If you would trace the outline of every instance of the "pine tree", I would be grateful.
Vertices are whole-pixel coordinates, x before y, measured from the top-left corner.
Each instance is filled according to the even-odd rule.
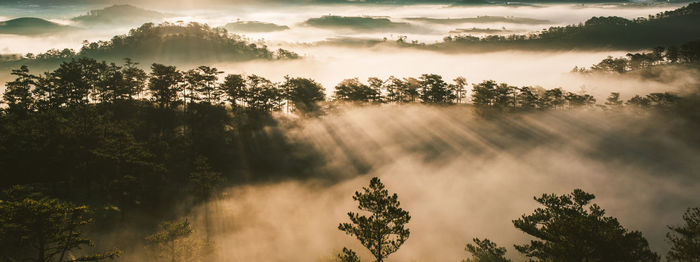
[[[353,199],[359,202],[358,208],[360,211],[371,212],[370,216],[361,215],[353,212],[347,213],[352,223],[341,223],[338,229],[356,237],[374,256],[377,262],[381,262],[392,253],[396,252],[399,248],[408,238],[410,234],[409,229],[405,227],[411,218],[408,212],[400,208],[400,203],[396,194],[390,195],[384,185],[379,178],[375,177],[370,180],[369,188],[363,187],[363,192],[355,192]]]

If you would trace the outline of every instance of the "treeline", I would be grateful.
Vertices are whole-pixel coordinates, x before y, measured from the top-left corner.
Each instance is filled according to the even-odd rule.
[[[684,99],[672,93],[655,93],[623,101],[618,93],[613,93],[600,105],[592,95],[568,92],[559,88],[546,90],[540,87],[517,87],[489,80],[474,84],[468,92],[466,79],[459,77],[449,84],[438,74],[425,74],[417,78],[370,78],[367,85],[355,78],[341,81],[328,99],[324,88],[312,79],[289,77],[279,84],[257,75],[224,74],[218,69],[206,66],[183,71],[173,66],[154,64],[148,73],[129,60],[123,65],[110,64],[87,58],[62,63],[56,70],[38,75],[32,74],[26,65],[12,72],[16,79],[6,84],[0,119],[0,169],[10,174],[24,174],[20,176],[10,176],[0,181],[0,187],[6,188],[13,185],[40,184],[54,195],[76,198],[90,196],[94,199],[127,206],[136,203],[142,207],[168,201],[169,190],[190,190],[193,184],[188,175],[205,170],[218,172],[229,182],[301,177],[323,175],[313,170],[323,158],[310,149],[303,154],[285,154],[306,146],[286,140],[271,114],[281,112],[311,116],[325,113],[323,108],[339,103],[380,104],[402,104],[419,103],[437,105],[471,104],[482,112],[526,112],[542,110],[561,110],[585,107],[619,108],[625,105],[641,107],[670,108]]]
[[[161,109],[176,110],[200,103],[249,112],[268,113],[277,111],[296,112],[304,114],[318,112],[320,102],[327,101],[324,87],[312,79],[288,77],[282,82],[276,83],[257,75],[228,74],[221,79],[223,72],[208,66],[182,71],[173,66],[153,64],[150,73],[146,73],[130,60],[120,66],[113,63],[99,62],[89,57],[62,63],[55,71],[41,75],[32,75],[26,65],[12,72],[16,79],[7,83],[3,101],[8,105],[7,112],[19,114],[57,108],[91,104],[111,104],[138,101],[149,101]],[[465,77],[457,77],[450,84],[437,74],[424,74],[419,77],[398,78],[393,76],[386,79],[369,77],[366,84],[356,78],[346,79],[337,84],[329,101],[361,103],[390,103],[394,104],[417,103],[442,105],[470,103],[480,108],[489,108],[510,111],[523,111],[572,108],[596,105],[596,98],[587,94],[568,92],[558,88],[549,90],[539,87],[518,87],[489,80],[472,84],[471,90],[467,90],[468,85]],[[681,98],[671,93],[656,93],[647,95],[649,102],[642,105],[667,105]],[[605,105],[620,103],[618,93],[612,93]],[[640,105],[635,97],[626,104]]]
[[[695,64],[700,63],[700,41],[695,41],[686,43],[680,46],[660,47],[653,48],[653,52],[629,53],[624,57],[613,58],[609,56],[597,64],[593,65],[590,69],[575,67],[572,72],[584,73],[597,72],[604,72],[623,73],[633,71],[648,69],[658,65],[675,64]]]
[[[696,36],[700,34],[700,29],[695,25],[700,23],[700,3],[692,3],[687,6],[671,11],[651,15],[647,18],[642,17],[631,20],[620,17],[594,17],[581,24],[562,27],[551,27],[540,32],[523,35],[517,34],[505,36],[497,35],[492,35],[484,37],[477,37],[466,35],[446,36],[441,43],[428,46],[437,48],[444,47],[467,47],[471,46],[488,49],[501,48],[513,48],[517,47],[538,49],[549,48],[612,48],[634,49],[647,48],[655,46],[668,46],[677,45],[690,41],[697,40]]]
[[[401,79],[392,76],[385,80],[374,77],[368,78],[368,84],[364,84],[357,78],[343,80],[335,88],[333,101],[379,104],[383,103],[400,104],[415,103],[449,105],[470,103],[478,109],[493,111],[523,112],[558,109],[571,109],[583,107],[598,107],[606,109],[615,109],[625,105],[640,107],[649,107],[662,108],[671,106],[683,99],[675,94],[669,92],[659,93],[652,93],[645,96],[637,95],[626,101],[621,100],[620,94],[616,92],[611,93],[605,100],[603,104],[598,104],[596,98],[588,94],[568,92],[560,88],[546,89],[537,86],[533,87],[529,86],[518,87],[489,80],[473,84],[471,90],[467,90],[466,78],[460,77],[455,78],[452,83],[447,83],[440,75],[432,74],[424,74],[417,78],[410,77]]]
[[[12,60],[17,56],[4,56],[5,66],[16,66],[29,63],[58,63],[75,58],[89,57],[94,59],[115,61],[124,57],[130,57],[136,60],[155,61],[164,59],[168,62],[241,61],[256,59],[298,59],[299,55],[289,50],[281,49],[273,51],[263,44],[252,43],[238,35],[228,33],[224,28],[212,28],[205,24],[191,22],[186,25],[166,22],[158,25],[147,23],[137,28],[130,30],[129,34],[114,36],[110,41],[84,42],[81,50],[65,49],[61,50],[51,49],[44,53],[37,54],[29,53],[22,57]]]
[[[595,105],[595,99],[589,95],[566,92],[562,90],[512,86],[489,81],[473,84],[469,96],[464,77],[448,83],[439,75],[425,74],[417,78],[370,78],[367,85],[356,79],[344,80],[336,86],[333,96],[327,99],[324,87],[311,79],[287,77],[280,84],[256,75],[223,74],[220,70],[206,66],[185,70],[162,64],[152,64],[149,73],[128,59],[122,66],[83,58],[62,63],[56,70],[33,75],[26,65],[12,72],[16,79],[7,83],[0,112],[0,169],[6,174],[0,182],[0,188],[6,189],[0,205],[0,252],[17,260],[39,254],[34,247],[24,245],[33,241],[51,241],[51,246],[44,246],[43,261],[55,261],[60,256],[71,254],[73,262],[117,256],[120,252],[110,251],[85,257],[69,252],[91,242],[76,229],[94,221],[93,230],[108,232],[127,225],[151,230],[157,222],[175,217],[175,206],[186,208],[207,200],[226,185],[304,178],[340,179],[339,171],[323,169],[326,157],[309,145],[288,139],[274,114],[278,112],[289,112],[303,116],[322,114],[325,105],[343,102],[365,104],[379,103],[447,105],[471,102],[477,108],[503,112],[558,109]],[[149,243],[167,249],[181,236],[189,236],[191,231],[186,224],[171,223],[162,225],[163,231],[172,233],[157,233],[148,239],[128,239],[137,243]],[[676,105],[682,98],[667,92],[630,99],[626,104],[663,107]],[[605,108],[618,108],[624,104],[616,93],[605,102]],[[46,225],[38,235],[34,227],[26,225],[35,221]],[[48,231],[57,233],[48,238],[37,238]],[[199,241],[201,250],[207,247],[207,242]]]

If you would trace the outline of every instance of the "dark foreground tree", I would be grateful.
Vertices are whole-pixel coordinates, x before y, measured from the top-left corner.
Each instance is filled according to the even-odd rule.
[[[696,208],[688,209],[683,216],[684,223],[686,224],[678,227],[669,226],[671,232],[667,234],[667,238],[672,244],[671,248],[666,257],[668,261],[691,262],[700,262],[700,208]]]
[[[341,223],[338,228],[348,234],[356,237],[374,256],[377,262],[381,262],[392,253],[396,252],[403,243],[409,238],[410,230],[404,226],[409,222],[411,217],[408,212],[400,208],[400,203],[396,194],[390,195],[384,185],[379,178],[375,177],[370,180],[369,188],[363,187],[363,192],[355,192],[353,199],[359,202],[358,210],[371,213],[370,217],[349,211],[348,215],[352,223]]]
[[[544,194],[540,197],[534,197],[535,201],[542,204],[545,208],[537,208],[533,214],[523,216],[519,219],[513,221],[515,227],[536,238],[528,244],[522,245],[514,245],[516,249],[527,256],[542,261],[636,261],[659,261],[659,256],[650,250],[647,241],[639,231],[629,231],[620,225],[617,219],[613,217],[605,217],[605,210],[590,201],[596,197],[577,188],[573,193],[559,196],[552,194]]]
[[[71,261],[95,261],[114,258],[120,255],[120,251],[116,250],[100,254],[81,255],[75,251],[85,247],[94,245],[92,241],[84,237],[81,231],[81,227],[92,222],[89,209],[85,206],[78,206],[57,199],[46,197],[39,193],[28,193],[32,191],[25,187],[16,186],[5,191],[5,196],[0,201],[0,261],[66,262]]]
[[[465,250],[471,254],[471,258],[467,258],[461,262],[509,262],[512,260],[505,258],[506,249],[503,247],[499,247],[496,243],[492,242],[488,239],[481,240],[477,238],[472,239],[476,245],[471,244],[467,244]]]

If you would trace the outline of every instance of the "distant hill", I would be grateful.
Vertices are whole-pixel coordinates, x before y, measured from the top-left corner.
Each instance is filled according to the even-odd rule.
[[[401,22],[394,22],[387,18],[383,17],[371,17],[365,16],[361,17],[357,16],[340,16],[328,15],[317,18],[311,18],[305,21],[304,25],[320,28],[335,29],[343,29],[356,31],[373,32],[403,32],[401,33],[420,31],[426,31],[427,29],[412,25],[412,24]]]
[[[512,30],[502,29],[480,28],[459,28],[448,32],[451,34],[501,34],[510,33],[514,32]]]
[[[0,22],[0,34],[27,35],[38,35],[56,33],[64,32],[69,31],[74,29],[73,27],[67,26],[62,25],[49,21],[40,18],[28,17],[24,17],[22,18],[18,18],[6,21]]]
[[[115,62],[120,62],[125,58],[130,58],[143,64],[149,64],[154,62],[179,64],[180,63],[232,62],[260,59],[266,60],[295,59],[299,57],[296,53],[282,49],[271,50],[266,46],[248,42],[239,36],[230,34],[225,29],[217,28],[211,28],[206,24],[192,23],[185,25],[178,25],[170,23],[165,23],[158,25],[147,23],[138,28],[132,30],[126,35],[115,36],[109,41],[101,41],[85,44],[79,52],[70,49],[58,50],[49,50],[48,52],[19,59],[0,62],[0,68],[10,68],[25,64],[35,66],[45,66],[49,67],[74,58],[87,57]]]
[[[85,25],[114,24],[126,23],[133,24],[142,24],[148,22],[159,22],[168,16],[167,15],[154,11],[140,8],[130,5],[115,5],[99,10],[91,10],[88,14],[72,18],[72,20]]]
[[[700,39],[700,3],[693,3],[675,10],[652,15],[647,18],[639,18],[632,20],[619,17],[594,17],[581,24],[562,27],[551,27],[536,34],[528,35],[516,35],[502,36],[492,35],[482,38],[466,35],[446,37],[444,42],[428,46],[432,48],[462,50],[507,49],[607,49],[630,50],[646,49],[658,46],[672,46]]]
[[[550,24],[552,21],[546,20],[529,18],[515,17],[493,16],[477,16],[479,17],[461,18],[433,18],[419,17],[407,18],[407,20],[438,24],[450,24],[473,23],[501,23],[524,24]]]
[[[239,21],[231,23],[225,25],[224,28],[232,32],[271,32],[282,31],[290,29],[288,26],[282,25],[278,25],[273,23],[269,23],[257,21]]]

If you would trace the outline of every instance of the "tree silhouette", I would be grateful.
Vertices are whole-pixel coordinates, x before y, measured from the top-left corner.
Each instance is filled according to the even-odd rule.
[[[246,84],[245,80],[242,75],[235,74],[231,74],[226,76],[223,83],[219,87],[226,97],[228,101],[234,109],[240,106],[239,104],[244,102],[246,95]]]
[[[167,66],[155,63],[151,67],[152,71],[150,75],[148,87],[151,93],[153,100],[162,108],[174,108],[177,104],[178,93],[181,91],[181,83],[183,80],[183,74],[173,66]]]
[[[631,105],[643,108],[649,107],[651,105],[651,101],[650,99],[646,97],[642,97],[638,95],[635,95],[635,96],[629,99],[625,104],[627,105]]]
[[[612,92],[608,98],[606,98],[605,106],[606,105],[610,107],[610,108],[615,109],[619,108],[623,105],[623,101],[620,98],[620,93],[618,92]]]
[[[222,93],[217,86],[218,75],[224,73],[216,68],[205,66],[199,66],[198,68],[189,70],[184,74],[184,78],[187,83],[186,88],[187,93],[185,94],[185,98],[189,100],[188,104],[204,101],[208,103],[218,103],[222,95]]]
[[[210,214],[209,205],[206,203],[221,186],[224,181],[221,173],[213,171],[206,158],[201,156],[194,159],[194,167],[195,171],[189,174],[189,184],[191,184],[193,188],[193,192],[199,202],[203,202],[204,213],[205,232],[208,241],[211,237]]]
[[[126,57],[124,66],[122,68],[122,73],[126,82],[126,90],[121,94],[128,95],[128,99],[133,99],[138,96],[142,93],[145,87],[145,82],[148,76],[147,76],[146,72],[138,67],[138,63],[133,62],[131,59],[127,58]]]
[[[263,77],[255,75],[249,75],[246,80],[246,90],[244,98],[245,103],[247,106],[248,110],[255,112],[268,112],[280,110],[282,107],[283,92],[271,81]]]
[[[285,81],[282,85],[294,110],[298,110],[303,113],[317,111],[318,107],[317,103],[325,100],[325,90],[320,84],[311,79],[303,78],[299,78],[285,77]]]
[[[488,239],[481,240],[477,238],[473,239],[474,244],[467,244],[465,250],[472,255],[471,257],[461,261],[464,262],[508,262],[512,261],[506,258],[505,257],[506,249],[502,247],[499,247]]]
[[[533,199],[545,207],[537,208],[531,215],[524,215],[519,219],[513,221],[515,227],[536,238],[528,244],[514,246],[517,250],[527,256],[542,261],[659,261],[659,256],[650,250],[646,239],[637,231],[629,231],[621,226],[615,217],[605,217],[605,211],[597,205],[590,202],[596,197],[577,188],[572,193],[559,196],[552,194],[544,194]]]
[[[384,88],[385,81],[381,80],[380,78],[374,77],[369,77],[368,80],[369,88],[371,88],[374,92],[374,97],[371,98],[372,102],[378,103],[382,103],[385,102],[382,92]]]
[[[538,102],[539,98],[534,88],[526,86],[518,89],[518,93],[516,96],[517,104],[521,110],[525,111],[529,111],[533,110],[537,108],[539,103]]]
[[[30,74],[27,66],[21,66],[20,68],[12,71],[12,75],[16,76],[15,80],[7,83],[4,95],[3,96],[3,102],[7,103],[10,112],[23,116],[27,114],[32,108],[34,103],[34,99],[31,92],[32,88],[36,85],[36,77]]]
[[[344,247],[340,254],[336,257],[336,262],[360,262],[360,260],[356,253],[352,250],[345,247]]]
[[[456,94],[449,89],[447,84],[442,78],[442,76],[434,74],[424,74],[420,77],[419,82],[421,86],[421,99],[423,103],[444,104],[448,104],[453,102],[456,98]]]
[[[453,80],[454,84],[450,85],[449,88],[453,93],[455,98],[455,103],[463,103],[466,97],[466,88],[467,82],[465,78],[463,77],[458,77]]]
[[[490,106],[494,105],[495,90],[497,85],[496,81],[490,80],[486,80],[481,83],[473,85],[472,96],[472,101],[475,106]]]
[[[390,195],[384,185],[379,178],[375,177],[370,180],[369,188],[363,186],[363,192],[355,192],[353,199],[359,202],[358,206],[358,210],[372,213],[369,217],[352,212],[348,213],[351,223],[341,223],[338,228],[348,234],[356,237],[374,256],[377,262],[381,262],[392,253],[396,252],[403,243],[408,239],[410,232],[405,226],[410,220],[410,214],[399,207],[400,203],[396,194]]]
[[[87,206],[77,206],[61,200],[47,197],[40,193],[32,193],[30,188],[17,186],[3,192],[5,195],[0,202],[0,261],[26,261],[49,262],[80,261],[95,261],[118,257],[121,251],[117,250],[100,254],[79,256],[74,252],[83,247],[95,245],[92,241],[84,237],[80,227],[93,222],[91,214]]]
[[[341,101],[360,102],[370,102],[379,101],[378,97],[381,95],[376,90],[360,82],[358,78],[354,78],[352,79],[346,79],[342,81],[335,87],[335,91],[334,98]]]
[[[696,262],[700,261],[700,208],[689,208],[684,214],[683,217],[685,224],[681,226],[669,226],[671,232],[667,233],[667,238],[672,245],[666,257],[668,261],[689,262]]]

